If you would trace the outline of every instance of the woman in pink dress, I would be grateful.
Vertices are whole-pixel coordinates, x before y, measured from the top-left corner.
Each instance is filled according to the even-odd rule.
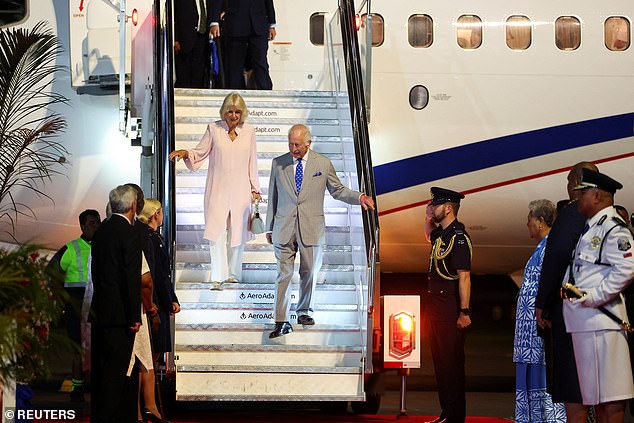
[[[210,242],[212,289],[221,289],[224,282],[237,283],[241,280],[242,261],[244,243],[255,238],[249,230],[249,221],[251,210],[251,203],[261,199],[257,167],[255,131],[252,125],[245,123],[248,111],[242,97],[237,93],[230,93],[224,100],[219,113],[223,119],[208,125],[205,133],[198,145],[191,150],[174,150],[169,156],[170,161],[183,159],[189,170],[196,170],[200,168],[204,160],[208,159],[208,166],[204,200],[204,209],[205,223],[204,238]]]

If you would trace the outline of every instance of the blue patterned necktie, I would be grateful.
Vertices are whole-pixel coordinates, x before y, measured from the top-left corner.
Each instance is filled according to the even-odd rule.
[[[302,159],[298,159],[295,174],[295,179],[297,191],[298,195],[301,189],[303,177],[303,170]]]

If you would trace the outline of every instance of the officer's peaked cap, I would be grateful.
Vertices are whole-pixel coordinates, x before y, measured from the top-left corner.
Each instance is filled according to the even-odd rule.
[[[431,204],[436,205],[443,204],[448,202],[455,203],[460,203],[461,198],[462,199],[466,197],[458,192],[443,188],[437,187],[431,187],[431,193],[432,199]]]
[[[582,179],[580,184],[573,189],[576,190],[582,190],[590,188],[596,188],[613,194],[619,189],[624,188],[622,184],[608,176],[599,172],[584,168],[582,170]]]

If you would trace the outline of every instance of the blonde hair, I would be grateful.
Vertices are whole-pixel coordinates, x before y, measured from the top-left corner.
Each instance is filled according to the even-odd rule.
[[[241,111],[240,123],[244,123],[248,115],[248,110],[244,101],[241,95],[236,92],[232,92],[226,96],[220,109],[220,115],[221,119],[224,119],[224,116],[229,108],[229,107],[233,106],[237,108]]]
[[[144,207],[142,211],[137,216],[140,221],[146,224],[148,224],[151,219],[162,206],[159,200],[151,198],[146,198]]]

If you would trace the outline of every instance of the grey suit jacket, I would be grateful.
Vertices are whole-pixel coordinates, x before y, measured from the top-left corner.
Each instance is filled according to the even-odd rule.
[[[272,233],[272,240],[274,244],[285,244],[289,242],[295,229],[295,221],[299,221],[301,241],[306,245],[317,245],[321,243],[325,225],[324,214],[324,196],[326,188],[333,198],[351,204],[360,204],[359,200],[361,193],[349,189],[341,183],[330,160],[326,157],[312,150],[308,153],[308,159],[305,165],[301,190],[298,196],[296,189],[292,154],[288,153],[273,159],[269,184],[266,229]]]

